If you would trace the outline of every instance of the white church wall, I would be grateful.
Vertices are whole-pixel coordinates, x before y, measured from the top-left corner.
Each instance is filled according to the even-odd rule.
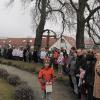
[[[61,38],[56,41],[50,48],[50,50],[55,47],[59,49],[62,48],[60,47],[66,48],[67,52],[69,53],[72,46],[64,37],[62,39],[66,42],[61,43]]]

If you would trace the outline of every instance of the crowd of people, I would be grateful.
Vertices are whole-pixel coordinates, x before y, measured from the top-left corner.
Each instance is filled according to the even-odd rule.
[[[32,54],[33,54],[32,50],[28,49],[29,48],[18,47],[14,48],[16,47],[11,47],[7,48],[1,48],[0,51],[0,56],[6,58],[6,59],[19,60],[27,62],[31,62],[32,60]]]
[[[33,51],[27,48],[16,48],[0,49],[0,55],[8,59],[20,60],[22,61],[29,62],[33,61],[36,63],[41,63],[47,66],[49,63],[50,68],[51,68],[55,69],[58,71],[58,75],[59,77],[63,77],[63,75],[68,75],[70,84],[72,88],[74,93],[82,100],[100,100],[100,68],[97,68],[98,66],[100,67],[100,56],[98,52],[94,50],[77,49],[74,47],[72,47],[69,54],[68,54],[66,49],[62,48],[60,50],[56,48],[52,50],[50,50],[43,48],[39,51],[35,50]],[[40,70],[39,78],[43,78]],[[51,70],[53,69],[50,69],[49,71],[51,74]],[[42,71],[43,73],[43,69],[41,69]],[[51,77],[50,75],[49,79]],[[53,74],[53,71],[52,72]]]
[[[91,50],[88,51],[79,49],[77,51],[75,48],[71,48],[71,51],[69,55],[68,68],[70,69],[69,71],[69,75],[70,81],[72,85],[73,89],[76,95],[77,93],[78,95],[81,99],[82,100],[93,100],[93,95],[94,83],[95,79],[94,81],[95,73],[95,65],[97,60],[95,54],[95,52]],[[99,98],[98,96],[97,98]]]
[[[72,47],[69,54],[68,55],[66,50],[62,48],[61,50],[56,49],[50,53],[46,53],[48,54],[43,53],[43,56],[41,56],[42,62],[43,60],[45,65],[46,64],[44,67],[40,72],[39,76],[40,74],[41,76],[41,71],[45,74],[45,72],[48,73],[50,72],[47,72],[42,70],[46,70],[47,68],[47,62],[49,63],[50,68],[57,69],[58,69],[58,73],[59,77],[63,77],[63,75],[67,73],[67,74],[69,77],[70,84],[72,88],[74,93],[81,99],[79,100],[100,100],[100,60],[100,53],[99,55],[98,51],[93,50],[77,49],[74,47]],[[47,74],[46,74],[47,76],[48,75],[50,79],[50,76]],[[43,77],[38,77],[41,78]],[[51,78],[52,80],[52,77]]]

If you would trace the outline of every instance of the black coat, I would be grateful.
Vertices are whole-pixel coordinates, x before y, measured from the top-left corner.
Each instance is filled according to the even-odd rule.
[[[35,51],[33,53],[33,58],[34,62],[36,62],[37,64],[38,60],[38,53],[39,52]]]
[[[76,60],[76,72],[75,70],[76,74],[80,73],[80,68],[84,69],[85,71],[86,69],[86,57],[82,55],[80,56],[78,56]]]
[[[95,67],[96,59],[94,55],[87,55],[86,60],[87,64],[86,62],[87,66],[86,69],[86,73],[85,77],[87,84],[92,85],[93,87],[94,82],[94,78],[95,74],[94,76],[95,71]]]

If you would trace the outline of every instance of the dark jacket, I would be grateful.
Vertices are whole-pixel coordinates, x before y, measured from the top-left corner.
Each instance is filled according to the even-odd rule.
[[[81,56],[77,56],[76,63],[76,72],[75,70],[76,74],[79,74],[80,72],[80,68],[84,69],[85,71],[86,69],[86,57],[82,55]]]
[[[86,65],[87,65],[86,69],[86,73],[85,77],[87,84],[92,85],[93,87],[94,82],[94,78],[95,74],[94,76],[95,71],[95,67],[96,59],[94,55],[92,55],[88,54],[86,58]]]

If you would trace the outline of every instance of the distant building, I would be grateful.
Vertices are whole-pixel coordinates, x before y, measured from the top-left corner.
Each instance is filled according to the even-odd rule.
[[[60,49],[62,47],[66,48],[68,51],[69,53],[70,48],[74,46],[75,48],[76,46],[76,40],[72,37],[67,36],[63,36],[61,40],[61,38],[54,39],[56,38],[50,38],[49,45],[50,48],[49,49],[56,47],[56,48]],[[25,47],[27,44],[28,42],[30,46],[34,48],[34,42],[35,38],[6,38],[4,39],[0,39],[0,47],[1,47],[7,44],[15,47]],[[94,44],[92,40],[91,42],[88,38],[88,40],[85,40],[85,44],[86,48],[90,48],[90,47],[94,46]],[[42,42],[41,48],[42,48],[46,47],[47,43],[46,45],[47,42],[45,41],[47,41],[45,37],[44,39],[43,37]]]
[[[0,39],[0,47],[1,47],[7,44],[8,45],[10,45],[16,47],[24,47],[28,44],[27,43],[32,47],[34,47],[34,42],[35,38],[8,38],[6,39]],[[46,38],[43,38],[42,41],[41,49],[42,48],[46,47]],[[56,39],[52,38],[50,38],[50,43],[49,41],[50,44],[50,48],[52,44],[53,45],[56,41]]]
[[[76,41],[73,37],[63,36],[62,35],[62,39],[60,38],[56,39],[58,40],[49,48],[51,49],[55,47],[59,49],[62,47],[67,49],[67,52],[69,52],[71,48],[72,47],[74,47],[72,46],[76,47],[76,43],[75,45]]]

